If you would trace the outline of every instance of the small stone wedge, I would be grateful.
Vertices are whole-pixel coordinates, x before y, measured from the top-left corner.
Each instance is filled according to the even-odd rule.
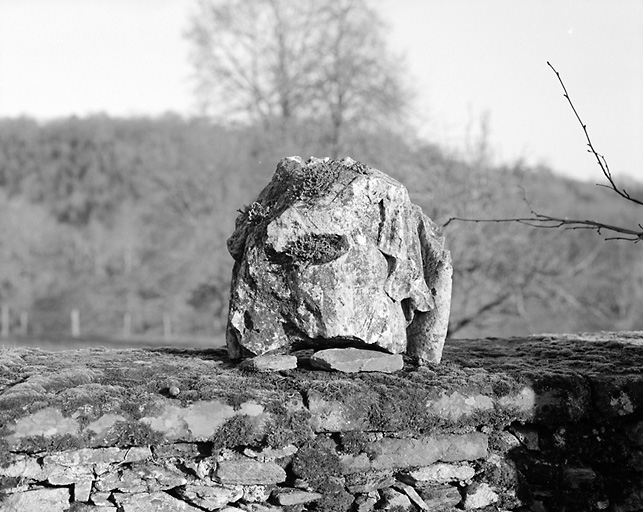
[[[336,349],[327,349],[316,352],[311,358],[310,362],[313,367],[325,370],[334,370],[346,373],[367,372],[376,372],[391,373],[403,369],[403,360],[401,355],[397,354],[389,354],[377,351],[353,348],[338,348]]]

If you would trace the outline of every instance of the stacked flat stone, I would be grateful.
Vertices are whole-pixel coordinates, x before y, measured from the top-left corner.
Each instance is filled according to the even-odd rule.
[[[406,187],[384,173],[349,159],[339,160],[290,157],[280,162],[272,180],[253,203],[237,217],[235,232],[228,241],[228,248],[235,261],[227,333],[227,346],[232,360],[311,347],[316,349],[343,348],[371,349],[395,355],[406,353],[421,364],[440,362],[446,334],[450,307],[452,266],[440,230],[410,199]],[[386,367],[398,365],[401,358],[392,358]],[[340,356],[345,360],[361,355],[353,353]]]

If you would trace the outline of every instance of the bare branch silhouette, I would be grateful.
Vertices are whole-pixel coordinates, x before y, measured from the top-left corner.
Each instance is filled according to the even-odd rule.
[[[558,228],[563,227],[567,229],[589,229],[596,230],[598,234],[602,234],[602,230],[627,236],[609,236],[605,240],[625,240],[637,243],[643,239],[643,225],[639,223],[638,230],[587,219],[583,220],[555,217],[537,212],[525,198],[531,213],[531,217],[495,219],[474,219],[458,217],[452,217],[442,226],[446,227],[453,221],[502,223],[500,222],[514,222],[540,228]],[[602,172],[610,185],[598,184],[596,185],[610,189],[624,199],[638,205],[643,206],[643,200],[631,196],[627,191],[616,184],[605,157],[597,152],[592,142],[587,129],[587,125],[583,122],[574,105],[559,73],[548,60],[547,65],[554,71],[564,91],[564,95],[581,126],[587,140],[588,152],[593,154]]]
[[[603,174],[609,182],[609,185],[599,184],[596,185],[611,189],[625,199],[639,205],[643,206],[643,201],[632,197],[627,191],[617,186],[610,171],[606,158],[595,150],[589,135],[586,124],[584,124],[571,100],[560,74],[548,60],[547,65],[554,71],[564,91],[564,95],[571,107],[584,132],[587,141],[588,151],[594,155]]]

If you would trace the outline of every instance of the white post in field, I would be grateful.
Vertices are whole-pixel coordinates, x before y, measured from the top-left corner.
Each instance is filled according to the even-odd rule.
[[[166,340],[170,340],[172,331],[171,322],[171,318],[170,314],[166,312],[163,316],[164,336],[165,341]]]
[[[73,309],[71,313],[71,331],[72,337],[79,337],[80,335],[80,328],[79,313],[78,309]]]
[[[127,338],[131,337],[131,315],[128,311],[124,314],[123,323],[123,338]]]
[[[2,304],[1,308],[0,319],[1,326],[0,335],[1,337],[6,338],[9,336],[9,325],[10,317],[9,306],[6,304]]]
[[[25,337],[28,333],[28,329],[29,315],[28,311],[22,311],[20,314],[20,334]]]

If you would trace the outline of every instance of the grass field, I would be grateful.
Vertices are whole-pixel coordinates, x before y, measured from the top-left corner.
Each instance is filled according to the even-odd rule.
[[[214,337],[172,337],[168,339],[161,337],[146,337],[114,338],[94,336],[81,336],[77,338],[69,337],[47,337],[37,338],[13,336],[6,338],[0,338],[0,350],[21,347],[37,348],[48,351],[76,350],[80,349],[101,347],[117,349],[172,346],[170,347],[199,348],[215,348],[225,346],[224,335]]]

